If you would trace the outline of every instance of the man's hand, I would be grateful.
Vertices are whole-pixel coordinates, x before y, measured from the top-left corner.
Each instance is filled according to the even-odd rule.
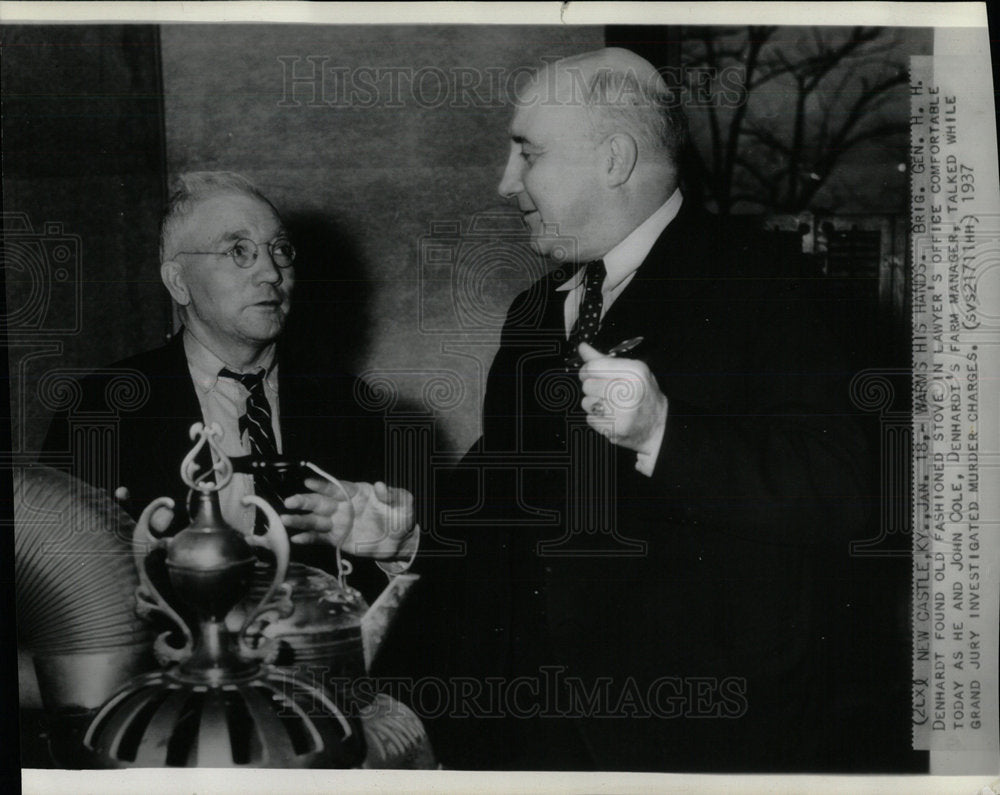
[[[306,514],[280,516],[288,530],[306,531],[292,537],[294,543],[324,543],[341,547],[344,552],[380,560],[395,560],[409,556],[415,543],[413,497],[408,491],[378,482],[374,484],[340,481],[350,497],[350,505],[343,491],[328,481],[316,478],[307,478],[304,483],[311,493],[294,495],[285,500],[285,507],[294,510],[305,510]]]
[[[588,425],[608,438],[613,443],[644,454],[655,456],[667,420],[668,402],[647,365],[639,360],[607,356],[586,343],[581,343],[577,349],[584,363],[579,372],[584,397],[581,402],[582,409],[586,412]]]

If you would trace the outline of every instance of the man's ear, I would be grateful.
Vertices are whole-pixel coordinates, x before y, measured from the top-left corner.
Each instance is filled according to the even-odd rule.
[[[162,281],[175,303],[181,306],[186,306],[190,303],[191,299],[184,275],[184,268],[179,262],[171,261],[162,262],[160,272]]]
[[[636,165],[638,156],[638,147],[634,138],[627,133],[619,132],[608,137],[605,142],[607,149],[607,178],[609,187],[617,187],[625,183],[630,177]]]

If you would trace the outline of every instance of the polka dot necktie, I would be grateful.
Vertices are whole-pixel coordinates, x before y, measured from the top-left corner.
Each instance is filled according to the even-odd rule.
[[[599,330],[603,305],[602,287],[606,274],[606,268],[603,260],[597,260],[588,263],[585,267],[583,296],[578,316],[567,341],[566,364],[567,368],[578,368],[581,363],[576,347],[582,342],[591,342]]]
[[[253,456],[265,459],[274,459],[278,454],[273,428],[271,409],[264,390],[264,382],[265,373],[262,369],[255,373],[239,374],[224,368],[219,372],[219,376],[239,381],[249,393],[246,402],[245,413],[238,419],[238,425],[241,436],[246,431]],[[268,502],[280,512],[282,503],[277,491],[263,472],[255,472],[254,477],[254,490],[257,495]],[[267,532],[267,518],[259,509],[256,514],[254,533],[259,535]]]

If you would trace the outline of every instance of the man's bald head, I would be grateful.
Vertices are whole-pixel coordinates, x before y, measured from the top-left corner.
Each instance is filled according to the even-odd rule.
[[[591,137],[597,142],[616,132],[624,132],[632,136],[638,145],[640,159],[646,161],[665,161],[674,166],[687,138],[687,120],[682,108],[652,64],[634,52],[620,48],[606,48],[558,60],[541,69],[522,96],[522,101],[566,105],[579,104],[586,110],[591,126]]]
[[[668,200],[678,185],[677,155],[684,142],[686,126],[682,110],[673,102],[664,81],[649,62],[626,50],[606,49],[547,64],[521,92],[510,127],[511,148],[498,191],[503,197],[515,200],[538,252],[580,262],[602,257]]]

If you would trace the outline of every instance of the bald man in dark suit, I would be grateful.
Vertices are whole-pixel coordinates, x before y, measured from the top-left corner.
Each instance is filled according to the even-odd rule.
[[[651,64],[629,51],[609,49],[548,64],[520,94],[510,129],[510,154],[498,191],[517,205],[539,252],[556,260],[559,267],[514,300],[486,384],[482,436],[460,465],[446,501],[464,502],[466,555],[438,564],[448,636],[435,632],[441,666],[467,699],[434,727],[440,757],[457,767],[692,771],[826,770],[853,740],[829,681],[831,588],[847,558],[849,539],[867,532],[868,450],[858,419],[848,400],[849,371],[824,322],[820,298],[798,280],[773,278],[778,269],[751,248],[735,246],[723,223],[691,204],[680,192],[677,161],[685,136],[685,119]]]

